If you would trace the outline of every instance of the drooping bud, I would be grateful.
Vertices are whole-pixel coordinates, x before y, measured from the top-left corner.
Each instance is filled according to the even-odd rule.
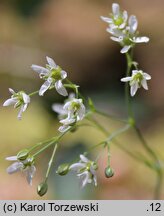
[[[42,182],[44,183],[40,183],[37,188],[37,192],[39,196],[42,196],[46,194],[48,190],[48,186],[46,182]]]
[[[22,160],[27,160],[25,159],[29,156],[29,152],[28,149],[25,149],[21,150],[19,153],[18,151],[17,158],[17,159],[21,161]]]
[[[69,171],[69,164],[65,163],[66,164],[61,164],[58,168],[56,172],[58,174],[62,176],[67,174]]]
[[[106,167],[105,170],[105,174],[106,178],[109,178],[114,176],[114,172],[113,169],[109,168],[111,167]]]

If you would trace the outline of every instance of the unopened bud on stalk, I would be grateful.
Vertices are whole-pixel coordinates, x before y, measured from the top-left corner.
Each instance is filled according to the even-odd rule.
[[[106,178],[109,178],[114,176],[114,172],[113,169],[109,168],[111,167],[106,167],[105,170],[105,174]]]
[[[66,164],[61,164],[58,168],[56,172],[58,174],[62,176],[67,174],[69,171],[69,164],[65,163]]]
[[[46,194],[48,189],[48,186],[46,182],[42,182],[44,183],[40,183],[37,188],[37,192],[39,196],[42,196]]]

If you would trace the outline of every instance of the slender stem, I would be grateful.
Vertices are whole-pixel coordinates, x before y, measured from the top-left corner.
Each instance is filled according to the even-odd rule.
[[[41,153],[48,148],[53,144],[56,143],[56,140],[53,140],[50,142],[38,151],[34,154],[32,155],[35,157],[39,154]]]
[[[94,112],[102,116],[115,120],[122,122],[127,123],[127,120],[122,119],[116,116],[105,113],[96,109]]]
[[[72,128],[70,128],[70,129],[61,134],[57,137],[54,137],[51,142],[50,142],[45,146],[38,151],[34,154],[33,155],[34,157],[41,153],[55,143],[57,143],[65,134],[69,132]]]
[[[154,193],[154,199],[158,199],[160,198],[160,194],[162,186],[163,176],[161,165],[157,155],[156,154],[153,150],[147,143],[142,134],[140,130],[136,125],[134,128],[142,144],[145,149],[150,155],[154,161],[154,167],[153,167],[157,174],[157,178],[156,185]]]
[[[48,164],[48,169],[47,169],[45,182],[47,182],[50,171],[52,166],[55,154],[58,147],[58,143],[56,143],[56,144],[53,151],[51,158]]]
[[[36,144],[27,150],[29,150],[29,153],[36,149],[37,148],[43,145],[44,144],[48,143],[49,142],[55,138],[56,137],[52,137],[52,138],[42,142],[40,142]]]
[[[133,122],[132,126],[133,126],[143,146],[147,152],[153,160],[155,164],[156,165],[151,167],[155,170],[155,171],[157,175],[156,185],[154,193],[154,197],[155,199],[159,199],[160,195],[160,191],[162,186],[162,183],[163,175],[160,163],[158,159],[158,157],[154,151],[149,146],[145,140],[141,132],[137,126],[136,127],[135,121],[132,110],[130,97],[129,92],[129,85],[126,81],[125,88],[125,93],[127,106],[128,116],[130,121]],[[130,74],[130,71],[133,64],[132,55],[133,54],[126,53],[127,66],[127,70],[126,74],[127,78]]]
[[[35,95],[39,93],[39,90],[33,92],[27,95],[31,96],[30,97]],[[48,90],[54,89],[54,86],[51,86]]]
[[[108,167],[110,167],[110,156],[111,158],[110,149],[110,142],[108,142],[107,145],[107,149],[108,153],[107,151],[108,159],[107,163],[108,161]]]
[[[129,117],[133,117],[133,115],[131,105],[130,95],[128,94],[130,94],[129,91],[129,84],[127,81],[125,84],[125,96],[127,109],[128,115]],[[127,77],[130,76],[130,72],[132,65],[132,59],[130,54],[128,53],[126,53],[127,67],[126,75]]]
[[[120,134],[124,133],[125,132],[132,127],[129,125],[124,126],[126,127],[121,128],[114,132],[108,137],[107,141],[110,142],[112,139],[113,141],[113,137],[114,138]]]
[[[139,160],[139,157],[134,154],[128,150],[121,144],[115,139],[111,141],[119,148],[126,153],[131,157],[137,160]],[[110,132],[105,129],[101,124],[94,119],[93,118],[91,119],[88,118],[89,121],[93,122],[97,129],[98,128],[105,136],[109,136]],[[95,147],[96,147],[105,143],[107,142],[105,141],[103,142],[102,142],[96,145]],[[91,147],[94,148],[94,147],[95,146]]]

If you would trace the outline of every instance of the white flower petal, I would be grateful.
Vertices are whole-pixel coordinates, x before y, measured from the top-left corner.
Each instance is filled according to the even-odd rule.
[[[17,156],[9,156],[11,157],[6,157],[6,160],[11,161],[17,161]]]
[[[49,70],[41,66],[33,64],[31,67],[33,70],[40,74],[40,73],[42,74],[46,74],[50,71]]]
[[[137,16],[131,15],[129,19],[129,25],[130,29],[129,30],[131,34],[134,34],[136,31],[138,26],[138,22],[136,17]]]
[[[147,82],[144,78],[141,82],[141,84],[145,90],[148,90],[148,87]]]
[[[75,163],[70,166],[70,170],[74,171],[78,171],[86,166],[85,165],[84,163]]]
[[[84,188],[88,182],[90,178],[90,173],[87,171],[86,171],[82,173],[77,175],[78,176],[80,180],[80,184],[81,188]]]
[[[131,47],[130,44],[129,46],[125,46],[122,48],[120,52],[123,54],[128,52]]]
[[[113,15],[115,16],[119,16],[120,12],[120,9],[119,4],[115,3],[113,3],[112,6]]]
[[[3,104],[3,106],[7,106],[14,105],[17,101],[17,99],[15,98],[9,98],[11,99],[7,99]]]
[[[56,68],[57,66],[53,59],[47,56],[46,57],[47,61],[49,65],[53,68]]]
[[[85,115],[85,107],[82,103],[79,110],[77,110],[77,115],[78,113],[77,117],[78,115],[78,121],[83,119]]]
[[[67,112],[63,109],[63,105],[62,104],[58,104],[56,103],[52,105],[52,110],[57,113],[63,115],[65,115]]]
[[[124,22],[126,25],[127,18],[128,20],[128,15],[127,11],[123,11],[123,16]]]
[[[58,80],[55,84],[56,91],[61,95],[63,96],[67,96],[68,94],[66,89],[63,85],[61,81],[62,80]]]
[[[72,127],[68,125],[62,125],[64,126],[60,126],[58,130],[59,130],[59,132],[63,133],[70,129]]]
[[[112,19],[108,17],[100,16],[100,18],[104,21],[108,23],[112,23],[114,21]]]
[[[23,106],[22,110],[23,108],[23,112],[25,112],[28,106],[28,104],[21,105]]]
[[[39,95],[41,96],[45,95],[44,94],[49,88],[51,84],[51,82],[49,82],[48,80],[44,82],[39,91]]]
[[[61,74],[62,79],[65,79],[67,76],[67,72],[63,70],[62,69]]]
[[[69,125],[75,122],[75,118],[72,118],[68,116],[67,118],[60,120],[60,124],[61,123],[65,125]]]
[[[23,163],[19,162],[16,162],[12,164],[12,165],[7,168],[7,172],[8,174],[12,174],[21,170],[22,167],[23,169]]]
[[[20,119],[21,121],[22,115],[22,114],[24,111],[23,112],[24,108],[24,106],[23,104],[20,108],[20,110],[17,117],[19,121]]]
[[[30,103],[30,98],[27,94],[23,93],[22,94],[22,95],[24,103]]]
[[[143,73],[143,77],[147,80],[150,80],[151,78],[151,76],[149,74],[145,73]]]
[[[132,80],[132,77],[124,77],[126,78],[122,78],[121,81],[123,82],[127,82]]]
[[[140,70],[132,70],[132,76],[133,76],[140,72]]]
[[[145,36],[141,37],[134,37],[132,40],[133,42],[138,43],[145,43],[149,42],[149,38]]]
[[[81,161],[85,163],[89,162],[88,158],[87,158],[83,155],[81,153],[80,157]]]
[[[111,36],[110,38],[114,41],[117,42],[122,42],[122,37],[119,37],[119,38]]]
[[[11,88],[9,88],[9,92],[12,94],[16,94],[16,92]]]
[[[36,171],[36,170],[35,166],[31,165],[33,166],[27,167],[27,169],[23,172],[25,172],[27,181],[29,184],[30,185],[32,185],[32,180]]]
[[[138,87],[139,89],[138,83],[135,82],[132,86],[131,84],[131,87],[130,92],[132,97],[136,94]]]

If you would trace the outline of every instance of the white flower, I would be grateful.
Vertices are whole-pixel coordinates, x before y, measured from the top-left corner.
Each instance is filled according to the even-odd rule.
[[[130,77],[126,77],[121,79],[122,82],[128,82],[129,80],[131,88],[130,91],[131,96],[134,96],[136,93],[139,87],[140,89],[141,85],[145,90],[148,90],[147,80],[150,80],[151,78],[151,76],[150,75],[146,73],[141,70],[133,70],[132,72],[132,76]]]
[[[30,102],[30,98],[25,92],[21,91],[17,93],[13,90],[14,89],[9,88],[10,93],[12,94],[11,98],[6,100],[3,105],[3,106],[7,106],[14,105],[14,108],[16,108],[20,107],[20,110],[17,117],[18,117],[19,121],[21,119],[22,115],[23,112],[27,109],[28,105]]]
[[[60,132],[64,132],[69,129],[70,129],[72,125],[73,125],[77,122],[81,120],[85,117],[85,111],[86,113],[85,107],[83,103],[82,99],[79,99],[75,98],[74,94],[71,94],[68,99],[65,103],[64,105],[58,104],[53,104],[52,109],[59,114],[60,123],[64,124],[58,128]]]
[[[89,159],[84,156],[85,155],[80,155],[80,159],[82,159],[77,163],[75,163],[70,166],[70,170],[72,170],[76,172],[77,172],[77,177],[78,177],[80,181],[80,185],[82,188],[86,186],[88,184],[86,183],[91,183],[93,182],[96,187],[97,185],[97,179],[96,174],[97,164],[95,162],[88,160]]]
[[[139,37],[137,32],[138,22],[136,16],[132,15],[129,18],[128,24],[129,24],[126,28],[122,30],[116,29],[110,28],[112,27],[107,28],[107,32],[111,33],[113,36],[111,38],[112,40],[120,43],[123,48],[121,49],[121,53],[125,53],[129,51],[136,43],[145,43],[149,42],[149,38],[144,36],[143,37]]]
[[[48,63],[46,66],[46,68],[36,65],[33,64],[31,67],[34,71],[38,72],[41,79],[45,80],[45,81],[41,87],[39,91],[39,95],[41,96],[45,95],[44,94],[49,88],[54,86],[56,90],[59,94],[63,96],[67,96],[68,95],[67,91],[62,83],[62,79],[63,80],[67,77],[67,73],[63,70],[57,65],[56,64],[52,58],[48,57],[46,57]]]
[[[111,39],[114,41],[118,42],[122,46],[121,53],[125,53],[129,51],[136,43],[145,43],[149,42],[149,38],[145,36],[141,37],[138,36],[137,28],[138,26],[138,22],[136,16],[132,15],[129,17],[129,21],[128,19],[128,15],[126,11],[122,12],[120,12],[119,5],[114,3],[112,6],[112,12],[113,10],[112,18],[102,17],[101,18],[110,25],[109,26],[107,29],[107,33],[108,31],[111,35],[112,33]]]
[[[32,180],[36,171],[36,169],[34,165],[33,166],[34,161],[33,158],[28,158],[25,160],[21,161],[17,159],[17,156],[10,156],[12,157],[7,157],[6,160],[11,161],[17,161],[15,162],[7,168],[7,172],[8,174],[12,174],[17,172],[22,171],[25,173],[27,181],[31,186],[32,184]]]
[[[121,29],[125,28],[127,22],[128,16],[127,11],[123,11],[123,12],[120,11],[120,7],[119,4],[113,3],[112,6],[112,10],[113,14],[112,12],[111,18],[101,16],[101,19],[106,22],[109,23],[111,29]]]

